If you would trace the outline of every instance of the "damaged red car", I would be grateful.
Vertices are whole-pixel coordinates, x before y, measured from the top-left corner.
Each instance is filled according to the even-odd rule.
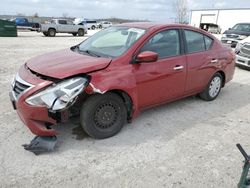
[[[189,96],[198,94],[201,98],[207,101],[214,100],[219,94],[222,87],[233,78],[235,66],[235,56],[231,49],[223,45],[214,37],[203,30],[185,25],[175,24],[171,25],[148,23],[129,23],[115,26],[102,30],[81,43],[68,49],[58,51],[36,57],[26,62],[15,76],[10,94],[11,101],[20,118],[35,135],[42,136],[53,136],[58,133],[52,128],[60,122],[66,121],[72,117],[78,115],[83,128],[89,136],[99,139],[110,137],[118,133],[126,122],[130,122],[142,110]]]

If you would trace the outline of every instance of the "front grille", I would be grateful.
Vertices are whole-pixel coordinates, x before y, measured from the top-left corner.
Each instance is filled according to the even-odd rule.
[[[18,98],[20,95],[22,93],[26,90],[30,88],[30,86],[24,84],[20,82],[19,83],[16,79],[13,90],[15,94],[16,97]]]
[[[240,50],[240,54],[246,57],[250,57],[250,44],[248,43],[246,44],[244,44]]]
[[[227,34],[226,37],[231,38],[238,38],[240,36],[233,34]]]
[[[14,83],[12,85],[12,92],[13,92],[16,99],[18,99],[19,98],[21,94],[30,89],[35,85],[33,85],[27,82],[20,78],[21,77],[17,74],[15,78]]]

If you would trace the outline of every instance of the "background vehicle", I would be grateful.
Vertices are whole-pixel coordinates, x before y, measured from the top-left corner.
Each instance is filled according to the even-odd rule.
[[[229,28],[229,30],[226,30],[223,34],[221,39],[222,43],[224,43],[230,45],[232,47],[236,47],[237,43],[242,40],[249,36],[250,36],[250,23],[237,23],[233,28]]]
[[[99,23],[99,28],[102,29],[103,28],[107,28],[112,26],[112,23],[108,21],[101,21],[103,22]]]
[[[29,22],[27,18],[19,17],[13,19],[10,21],[14,21],[16,23],[17,29],[25,29],[33,31],[38,31],[40,27],[40,24],[39,23]]]
[[[208,33],[219,34],[221,33],[221,29],[218,25],[210,23],[202,23],[201,25],[200,23],[200,28],[204,30],[210,32]]]
[[[41,27],[40,31],[46,36],[54,37],[56,34],[57,33],[70,33],[74,36],[78,35],[79,36],[84,36],[84,35],[86,32],[86,26],[84,25],[75,25],[71,20],[63,19],[54,19],[48,24],[41,24]]]
[[[235,47],[236,59],[236,63],[238,66],[242,66],[245,67],[250,68],[250,37],[247,37],[247,38],[238,42],[236,48]]]
[[[80,123],[87,134],[95,138],[101,139],[110,137],[118,133],[126,122],[131,121],[142,110],[189,96],[198,94],[203,100],[210,101],[216,99],[220,92],[222,87],[233,78],[235,66],[235,56],[233,51],[207,32],[187,25],[169,25],[149,23],[127,23],[105,29],[101,31],[79,44],[68,49],[40,56],[27,61],[20,69],[12,85],[12,90],[10,94],[13,107],[17,109],[19,116],[34,134],[41,136],[54,136],[57,132],[51,127],[57,123],[69,118],[66,114],[79,115]]]
[[[96,20],[85,20],[87,25],[87,28],[90,29],[94,30],[98,28],[98,25]]]

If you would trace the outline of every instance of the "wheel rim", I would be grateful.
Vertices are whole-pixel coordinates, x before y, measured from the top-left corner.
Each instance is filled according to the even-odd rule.
[[[221,86],[221,78],[217,76],[218,77],[214,77],[210,84],[209,89],[209,93],[210,97],[214,98],[215,97],[217,96],[220,90]]]
[[[94,122],[97,128],[104,129],[106,129],[112,127],[116,121],[118,117],[118,107],[114,104],[110,102],[108,102],[103,104],[102,104],[98,106],[95,112],[94,117]]]

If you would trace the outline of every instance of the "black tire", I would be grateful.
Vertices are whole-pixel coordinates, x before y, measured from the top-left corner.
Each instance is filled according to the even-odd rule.
[[[79,29],[78,32],[78,36],[84,36],[85,33],[83,29]]]
[[[102,29],[102,25],[99,25],[99,29]]]
[[[93,25],[91,27],[92,30],[95,30],[96,27]]]
[[[211,101],[215,99],[216,99],[219,94],[223,83],[223,79],[221,74],[219,73],[215,73],[214,75],[208,84],[206,88],[203,92],[199,93],[200,98],[207,101]]]
[[[48,32],[48,36],[53,37],[56,35],[56,30],[54,29],[49,29]]]
[[[45,36],[48,36],[48,32],[43,32],[44,37]]]
[[[117,95],[113,93],[107,93],[102,95],[100,94],[94,95],[89,97],[84,103],[81,110],[80,115],[80,121],[81,125],[87,134],[92,137],[98,139],[102,139],[114,136],[116,134],[121,130],[127,119],[127,115],[126,108],[122,99]]]
[[[78,34],[76,33],[72,33],[73,36],[76,36]]]

